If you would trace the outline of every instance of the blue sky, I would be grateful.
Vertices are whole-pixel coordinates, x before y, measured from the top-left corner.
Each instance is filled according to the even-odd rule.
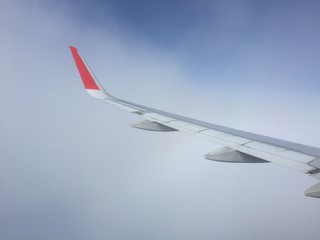
[[[319,6],[317,1],[72,1],[40,1],[0,0],[0,80],[0,109],[1,113],[0,126],[0,239],[258,239],[318,239],[319,200],[305,197],[303,192],[317,181],[312,178],[273,164],[234,165],[205,161],[203,156],[220,146],[180,133],[157,134],[133,129],[128,125],[141,119],[96,101],[86,94],[67,46],[76,45],[101,82],[113,95],[142,104],[214,123],[313,146],[320,147],[319,128],[320,51]]]

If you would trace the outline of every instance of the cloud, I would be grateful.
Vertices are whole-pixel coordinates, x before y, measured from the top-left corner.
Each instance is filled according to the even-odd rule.
[[[217,76],[210,73],[191,74],[195,61],[183,61],[184,57],[192,52],[181,53],[189,47],[194,49],[197,45],[192,43],[201,37],[186,39],[185,45],[168,50],[138,30],[122,23],[112,11],[111,3],[104,8],[110,15],[105,18],[103,9],[98,9],[92,4],[85,9],[85,1],[76,6],[71,2],[57,3],[34,1],[2,1],[0,7],[0,25],[3,32],[0,42],[1,82],[0,123],[0,187],[2,195],[0,202],[0,237],[6,239],[55,239],[59,238],[78,239],[125,239],[129,238],[150,239],[177,239],[246,238],[281,238],[285,235],[292,239],[299,238],[302,234],[310,239],[317,239],[315,231],[320,218],[314,214],[318,201],[303,196],[303,191],[313,183],[313,179],[274,165],[231,165],[205,161],[202,156],[219,146],[179,133],[160,134],[141,131],[128,127],[130,123],[139,121],[139,118],[91,99],[84,91],[67,45],[76,45],[104,86],[114,95],[146,105],[221,124],[314,145],[319,145],[317,134],[311,135],[317,127],[317,97],[304,91],[298,96],[291,92],[286,100],[280,93],[286,90],[286,84],[253,82],[253,88],[248,91],[250,80],[245,88],[224,80],[237,77],[238,71],[228,72],[230,65],[223,63]],[[249,76],[251,80],[260,76],[265,80],[285,73],[264,66],[272,63],[271,44],[268,49],[257,53],[259,47],[252,49],[255,57],[243,55],[244,63],[236,65],[237,69],[243,66],[256,72]],[[261,76],[262,69],[268,69],[267,77]],[[197,33],[197,27],[193,27],[189,33]],[[211,45],[207,43],[202,45],[202,51]],[[97,16],[92,19],[92,12],[96,8]],[[246,16],[237,11],[239,19]],[[307,227],[300,222],[309,222]],[[269,231],[264,231],[267,224]]]

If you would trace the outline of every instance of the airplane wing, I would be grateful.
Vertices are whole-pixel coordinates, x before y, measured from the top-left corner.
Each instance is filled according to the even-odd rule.
[[[152,131],[182,131],[213,142],[223,146],[221,149],[207,154],[205,158],[209,160],[237,163],[261,163],[270,162],[288,167],[306,174],[308,174],[320,180],[320,149],[313,147],[260,135],[205,122],[181,116],[134,103],[119,99],[109,94],[100,84],[88,66],[83,58],[75,47],[69,46],[85,88],[92,97],[124,110],[141,116],[144,120],[141,122],[131,125],[136,128]],[[320,198],[320,183],[317,183],[305,191],[305,196]]]

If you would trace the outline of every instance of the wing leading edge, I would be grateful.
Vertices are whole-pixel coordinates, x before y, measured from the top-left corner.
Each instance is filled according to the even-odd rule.
[[[141,122],[133,124],[132,126],[138,128],[151,131],[182,131],[218,144],[224,147],[214,152],[209,153],[204,157],[209,160],[238,163],[257,163],[270,162],[288,167],[306,174],[308,174],[320,180],[320,149],[313,147],[277,139],[264,136],[205,122],[185,117],[130,102],[114,97],[107,92],[98,81],[78,51],[75,47],[70,46],[70,49],[85,88],[92,97],[129,112],[137,114],[146,119]],[[305,195],[320,198],[320,182],[305,191]]]

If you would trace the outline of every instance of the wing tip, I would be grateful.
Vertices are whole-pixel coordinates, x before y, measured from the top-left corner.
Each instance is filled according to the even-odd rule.
[[[77,51],[79,50],[75,47],[71,45],[69,47],[71,51]]]
[[[93,74],[90,69],[87,65],[85,61],[80,54],[77,48],[71,45],[69,47],[72,54],[79,73],[85,88],[90,95],[95,98],[99,99],[112,98],[112,97],[100,84]]]
[[[72,54],[79,73],[80,75],[85,88],[85,89],[90,90],[88,89],[95,90],[101,90],[93,74],[85,62],[85,61],[81,56],[79,52],[76,47],[72,46],[69,46],[70,50]]]

